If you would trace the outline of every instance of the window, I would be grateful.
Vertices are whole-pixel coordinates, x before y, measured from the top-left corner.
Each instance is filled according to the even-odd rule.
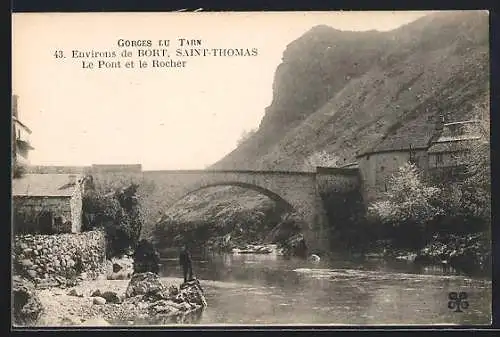
[[[381,166],[380,169],[382,171],[384,171],[385,167],[383,166]]]
[[[437,154],[436,159],[436,163],[438,164],[442,164],[443,162],[443,155],[441,154]]]

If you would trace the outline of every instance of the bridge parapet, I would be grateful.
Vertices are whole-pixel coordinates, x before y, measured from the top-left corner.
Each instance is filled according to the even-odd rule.
[[[358,168],[338,168],[320,167],[316,167],[316,180],[318,191],[321,193],[343,193],[352,191],[360,188],[361,182]]]

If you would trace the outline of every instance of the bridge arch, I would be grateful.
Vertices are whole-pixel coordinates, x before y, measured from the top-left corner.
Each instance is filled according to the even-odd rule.
[[[285,209],[293,211],[301,221],[301,229],[308,247],[320,249],[325,246],[326,234],[323,230],[325,222],[325,213],[317,187],[316,174],[311,172],[259,171],[221,171],[199,170],[181,171],[143,171],[143,190],[138,192],[142,197],[142,202],[146,211],[145,221],[151,223],[157,222],[162,215],[181,199],[195,192],[206,188],[218,186],[237,186],[254,190],[285,206]]]
[[[278,204],[284,212],[294,212],[296,211],[293,205],[288,201],[284,198],[278,194],[270,190],[257,185],[243,182],[231,181],[223,182],[211,183],[191,188],[190,190],[182,195],[168,207],[165,211],[166,212],[170,209],[176,206],[178,202],[191,195],[199,191],[214,187],[221,186],[232,186],[239,187],[252,190],[266,196]]]

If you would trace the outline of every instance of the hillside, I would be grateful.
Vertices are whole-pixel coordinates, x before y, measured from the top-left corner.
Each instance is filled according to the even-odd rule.
[[[316,152],[323,150],[335,154],[345,163],[354,161],[357,152],[386,137],[397,136],[424,124],[440,113],[447,113],[452,120],[462,119],[469,113],[474,102],[489,94],[489,65],[488,15],[482,12],[434,13],[390,32],[344,32],[325,26],[315,27],[301,37],[289,44],[283,54],[283,60],[276,71],[273,89],[273,101],[267,109],[257,132],[239,147],[212,166],[212,168],[235,169],[272,169],[301,170],[305,158]]]
[[[474,104],[489,98],[489,25],[487,12],[452,12],[432,14],[389,32],[354,32],[340,31],[327,26],[317,26],[289,44],[283,54],[282,62],[276,70],[273,86],[273,99],[264,116],[257,131],[234,150],[212,166],[211,169],[306,170],[313,167],[304,163],[316,154],[321,153],[336,159],[339,165],[356,162],[356,155],[375,146],[390,147],[405,141],[417,141],[434,128],[434,121],[442,113],[451,121],[470,117]],[[267,203],[268,199],[251,191],[244,191],[234,188],[224,188],[223,193],[208,193],[201,198],[205,204],[188,205],[197,211],[182,216],[183,221],[191,222],[197,219],[212,219],[212,204],[224,204],[224,200],[231,200],[231,212],[238,213],[240,209],[249,210],[243,206],[248,199],[258,208]],[[177,207],[182,208],[188,204],[180,202]]]

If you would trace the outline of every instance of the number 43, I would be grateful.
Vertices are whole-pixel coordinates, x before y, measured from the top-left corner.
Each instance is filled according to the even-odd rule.
[[[55,58],[62,58],[64,57],[63,52],[64,51],[59,50],[57,52],[56,50],[54,54]]]

